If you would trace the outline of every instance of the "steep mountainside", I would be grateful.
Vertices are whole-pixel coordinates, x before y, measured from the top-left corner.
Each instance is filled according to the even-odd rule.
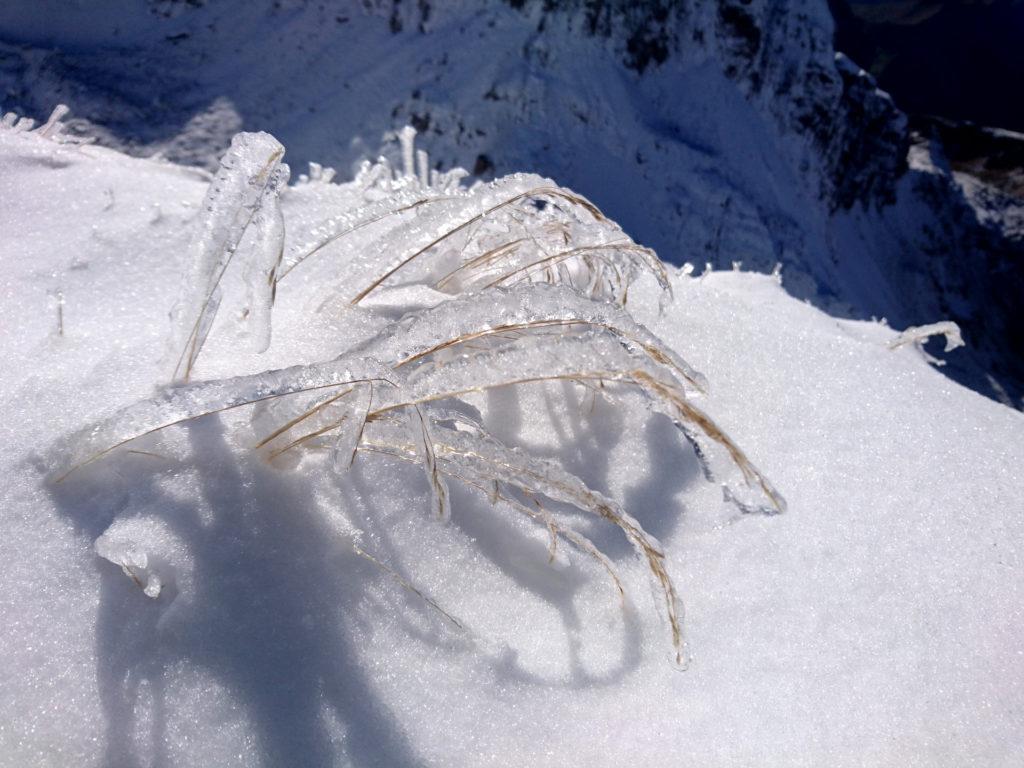
[[[505,2],[354,2],[344,5],[287,0],[263,4],[243,2],[63,3],[6,3],[0,13],[0,83],[6,108],[42,118],[56,102],[68,103],[81,119],[77,129],[97,135],[102,142],[145,155],[157,151],[174,161],[210,166],[235,130],[268,129],[286,144],[293,167],[312,159],[345,168],[386,145],[387,132],[411,122],[438,166],[462,165],[481,178],[517,169],[540,172],[589,196],[638,240],[654,247],[665,259],[769,270],[782,262],[787,290],[841,316],[886,317],[898,327],[947,318],[961,323],[971,351],[951,363],[951,374],[979,390],[1020,404],[1024,342],[1011,334],[1014,303],[1022,293],[1020,265],[1024,246],[1005,226],[1016,199],[990,196],[949,166],[936,139],[910,134],[906,119],[870,76],[832,49],[833,24],[826,1],[723,0],[719,3],[509,0]],[[978,213],[979,199],[998,200]]]

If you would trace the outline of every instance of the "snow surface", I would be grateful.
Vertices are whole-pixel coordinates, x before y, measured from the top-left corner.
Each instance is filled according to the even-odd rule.
[[[662,314],[653,279],[631,288],[628,310],[711,382],[704,405],[787,497],[784,516],[741,516],[702,475],[691,450],[665,418],[566,384],[528,394],[497,390],[479,398],[501,435],[563,465],[623,505],[662,544],[685,606],[689,669],[677,672],[647,575],[618,533],[595,524],[585,530],[613,561],[627,586],[625,611],[601,567],[565,549],[549,564],[547,531],[500,512],[453,483],[449,523],[435,520],[421,468],[382,456],[360,455],[344,482],[307,459],[292,471],[271,468],[250,451],[228,417],[206,419],[141,441],[56,485],[51,478],[53,449],[72,433],[165,384],[170,321],[209,177],[172,165],[0,130],[0,258],[3,270],[0,488],[0,764],[5,765],[924,765],[1019,765],[1024,759],[1024,416],[957,385],[931,368],[913,343],[890,350],[899,333],[881,324],[838,320],[786,295],[775,278],[736,271],[670,275],[675,298]],[[233,331],[246,288],[240,278],[224,286],[225,303],[197,362],[196,379],[236,375],[332,357],[350,340],[368,338],[402,306],[438,298],[409,287],[382,294],[366,311],[337,312],[324,263],[279,285],[270,350],[252,355]],[[361,190],[317,181],[288,188],[281,198],[286,228],[301,229],[353,206]],[[356,543],[459,620],[461,629],[359,554]],[[138,588],[152,573],[162,585],[155,599]]]

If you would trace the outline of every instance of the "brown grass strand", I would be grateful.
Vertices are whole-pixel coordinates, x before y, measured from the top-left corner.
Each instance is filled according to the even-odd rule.
[[[514,204],[526,198],[546,196],[560,198],[578,205],[586,210],[598,221],[608,221],[603,213],[595,206],[584,198],[557,187],[538,187],[514,195],[453,227],[399,262],[373,281],[356,295],[350,303],[355,306],[396,272],[437,245],[497,211]]]

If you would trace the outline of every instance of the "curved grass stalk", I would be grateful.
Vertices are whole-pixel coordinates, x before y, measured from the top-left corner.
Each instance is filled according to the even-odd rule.
[[[781,513],[785,510],[785,501],[745,454],[708,415],[687,400],[685,393],[678,384],[668,384],[642,368],[626,365],[620,368],[594,368],[574,367],[569,363],[561,370],[520,375],[504,372],[498,363],[500,352],[490,357],[496,361],[493,365],[476,365],[470,372],[478,376],[473,380],[459,379],[458,373],[465,373],[466,369],[447,374],[450,385],[441,385],[436,374],[429,374],[389,394],[397,399],[370,413],[371,419],[390,410],[424,404],[504,387],[551,381],[594,382],[616,382],[634,385],[649,398],[652,407],[668,416],[681,427],[696,427],[705,438],[725,449],[733,464],[738,467],[747,485],[760,488],[774,511]],[[506,371],[514,371],[523,367],[512,355],[505,355]],[[564,349],[565,357],[571,353],[572,347]],[[698,456],[706,465],[706,458]]]
[[[785,501],[713,419],[688,398],[692,391],[706,392],[705,378],[619,306],[586,300],[578,291],[624,302],[637,271],[651,272],[667,296],[672,294],[667,272],[652,250],[626,240],[576,245],[573,238],[596,223],[602,240],[623,235],[588,199],[534,176],[517,176],[465,191],[417,189],[320,224],[281,268],[280,251],[261,251],[255,277],[270,280],[269,293],[260,283],[259,301],[272,303],[276,285],[295,268],[339,240],[376,223],[436,203],[452,203],[435,213],[399,223],[353,259],[348,268],[367,283],[346,300],[354,307],[401,270],[456,237],[454,260],[486,247],[433,283],[436,289],[466,290],[466,294],[413,314],[333,361],[165,389],[154,397],[123,409],[72,439],[60,459],[58,482],[140,437],[202,417],[248,406],[260,406],[252,424],[262,436],[254,447],[270,459],[331,443],[335,467],[348,469],[358,451],[385,453],[423,465],[437,517],[449,516],[448,478],[453,478],[547,528],[549,561],[562,540],[596,560],[608,571],[621,598],[626,593],[611,561],[590,540],[553,515],[543,501],[572,506],[618,527],[647,566],[663,600],[678,664],[684,663],[682,608],[660,544],[618,504],[557,464],[504,445],[489,436],[482,417],[465,395],[534,383],[569,381],[597,392],[608,386],[640,392],[650,410],[669,416],[690,442],[709,479],[711,458],[726,456],[744,484],[778,513],[785,509]],[[228,158],[206,198],[213,206],[193,242],[195,261],[178,315],[180,351],[175,377],[187,380],[217,313],[222,279],[244,234],[286,166],[277,167],[284,149],[270,137],[248,135]],[[383,563],[356,547],[356,552],[381,568],[461,628],[462,624]],[[532,208],[519,202],[546,198],[555,216],[540,215],[541,229],[532,227]],[[495,229],[511,233],[518,226],[525,236],[489,248]],[[390,252],[396,253],[383,273],[370,278]],[[733,495],[742,509],[756,508]],[[389,385],[374,392],[375,381]]]
[[[368,226],[426,205],[456,199],[451,196],[440,196],[421,199],[397,208],[390,208],[378,213],[372,212],[340,232],[334,233],[310,248],[297,257],[289,260],[288,264],[277,277],[276,282],[279,283],[299,265],[333,243]]]
[[[464,272],[473,270],[479,267],[487,267],[514,252],[529,238],[519,238],[507,242],[485,252],[462,264],[438,280],[434,285],[435,290],[444,290],[450,282]]]
[[[683,394],[667,386],[644,371],[633,371],[629,376],[640,386],[653,393],[676,409],[679,417],[685,422],[698,426],[704,435],[724,448],[730,456],[734,465],[738,467],[749,485],[756,484],[770,501],[776,512],[783,513],[787,507],[783,498],[767,479],[753,464],[742,451],[707,414],[687,400]]]
[[[707,380],[624,310],[604,302],[592,301],[563,286],[520,285],[515,287],[461,296],[408,317],[416,322],[401,324],[364,343],[358,353],[389,361],[395,369],[415,364],[439,352],[484,338],[502,338],[507,334],[529,333],[555,327],[577,330],[590,329],[599,330],[643,351],[652,361],[669,369],[699,392],[707,393]],[[432,329],[437,327],[451,329],[454,333],[448,339],[440,338]],[[500,316],[503,321],[495,324],[494,316]]]
[[[429,606],[438,612],[457,628],[461,630],[466,627],[454,616],[443,608],[435,601],[415,586],[394,569],[353,543],[352,548],[356,554],[370,562],[388,575],[403,588],[420,598]]]
[[[559,319],[550,319],[496,326],[465,334],[439,343],[431,348],[412,355],[396,363],[393,367],[397,369],[409,364],[417,362],[438,352],[471,342],[478,339],[491,337],[508,338],[505,334],[526,331],[535,331],[550,328],[589,328],[608,332],[638,346],[654,361],[669,368],[697,390],[706,394],[706,382],[703,376],[688,366],[672,359],[672,355],[662,348],[634,337],[624,330],[608,323],[587,320]]]
[[[506,493],[502,493],[497,482],[484,475],[473,475],[466,466],[455,466],[445,455],[444,443],[438,443],[442,448],[442,473],[448,477],[479,491],[493,503],[501,503],[546,527],[552,535],[568,542],[581,552],[594,559],[608,574],[620,600],[625,600],[625,590],[620,577],[613,563],[590,539],[569,527],[560,525],[538,499],[538,494],[519,488],[535,502],[536,509],[532,509]],[[413,463],[420,462],[412,446],[374,440],[362,444],[358,450],[383,454]],[[554,554],[554,543],[549,548],[549,563]]]
[[[353,306],[357,305],[370,293],[401,269],[446,240],[494,213],[527,198],[534,197],[552,197],[561,199],[583,208],[598,221],[607,221],[607,217],[592,203],[581,196],[555,186],[543,186],[518,193],[465,220],[440,235],[408,256],[404,256],[359,292],[349,303]]]
[[[77,470],[96,461],[134,440],[161,430],[206,416],[285,397],[324,390],[359,383],[382,382],[397,388],[394,372],[374,360],[363,360],[294,367],[255,375],[203,382],[165,389],[154,398],[142,401],[121,409],[105,420],[72,437],[62,455],[57,455],[56,464],[64,468],[53,480],[60,483]]]
[[[522,280],[529,280],[533,272],[539,268],[543,270],[555,267],[582,254],[597,253],[603,251],[623,251],[640,255],[642,262],[656,278],[663,289],[671,293],[672,289],[665,269],[652,250],[634,243],[623,242],[581,246],[545,256],[505,274],[485,285],[484,288],[510,285]],[[590,274],[596,274],[597,270],[589,267]],[[617,268],[613,263],[609,263],[612,268]],[[623,279],[620,273],[619,280]]]
[[[606,520],[621,529],[636,551],[644,558],[662,593],[678,664],[684,664],[684,649],[681,620],[682,614],[681,603],[665,564],[665,554],[659,542],[648,534],[639,523],[615,502],[590,488],[581,480],[556,464],[532,458],[517,449],[507,448],[496,441],[480,441],[462,433],[446,434],[447,441],[436,446],[438,455],[460,467],[466,465],[486,477],[494,477],[534,495],[541,495],[565,503]]]

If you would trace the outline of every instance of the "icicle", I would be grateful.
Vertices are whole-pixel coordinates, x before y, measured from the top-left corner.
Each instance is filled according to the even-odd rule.
[[[422,408],[415,404],[407,407],[409,436],[422,462],[431,492],[431,496],[435,514],[443,521],[450,519],[450,504],[448,487],[438,467],[431,428]]]
[[[400,142],[402,154],[404,176],[409,177],[413,177],[416,175],[414,158],[414,149],[416,130],[412,127],[407,125],[399,131],[398,136]]]
[[[287,185],[290,170],[286,164],[281,164],[275,171],[263,194],[261,203],[253,216],[255,235],[252,254],[246,261],[244,272],[247,291],[246,318],[252,351],[262,353],[268,348],[271,340],[271,312],[275,297],[277,274],[283,256],[285,225],[280,202],[280,190]]]
[[[365,426],[367,417],[372,406],[374,387],[372,381],[362,385],[357,385],[352,395],[345,400],[346,415],[339,427],[332,450],[332,454],[335,467],[340,470],[346,470],[352,466]]]
[[[421,184],[425,187],[430,187],[429,157],[426,152],[420,149],[416,150],[417,172],[418,178]]]
[[[58,104],[53,110],[45,124],[39,128],[37,132],[44,138],[56,138],[60,133],[63,128],[60,121],[70,110],[65,104]]]
[[[207,193],[191,245],[192,265],[185,275],[180,299],[175,311],[174,363],[172,381],[187,382],[205,337],[204,331],[211,326],[219,304],[220,282],[248,226],[267,199],[264,194],[274,179],[285,148],[267,133],[240,133],[235,136]]]

